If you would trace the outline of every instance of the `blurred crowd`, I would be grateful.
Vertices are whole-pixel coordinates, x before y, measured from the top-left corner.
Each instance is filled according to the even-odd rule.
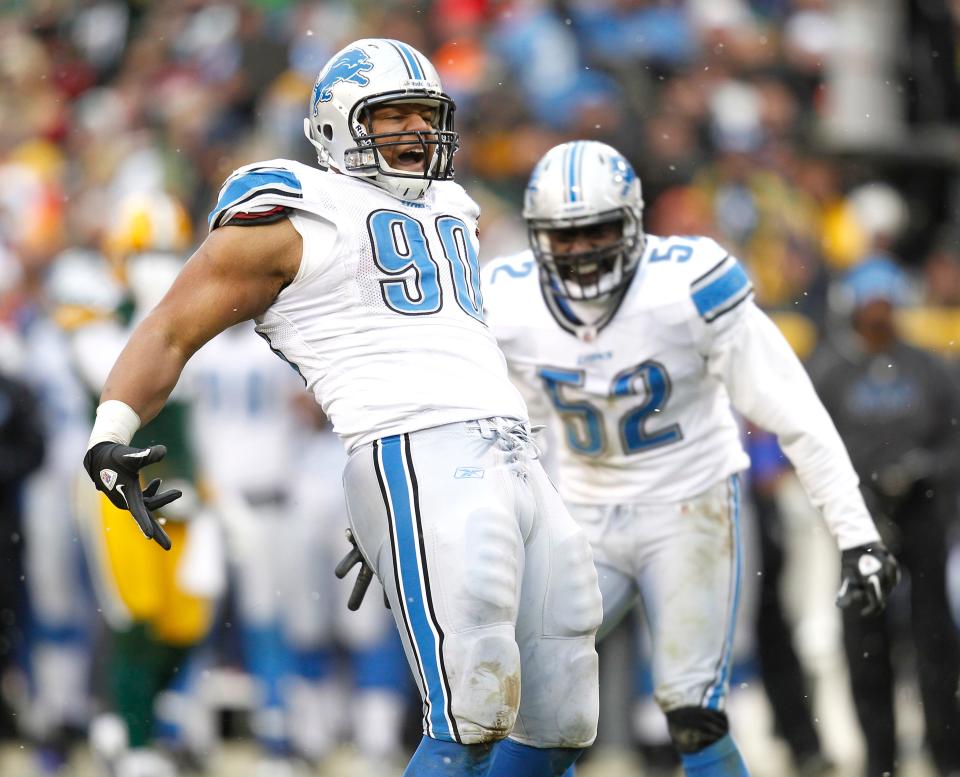
[[[206,217],[226,176],[240,164],[278,157],[314,163],[314,152],[301,133],[313,80],[331,53],[358,37],[396,37],[425,52],[457,104],[457,178],[481,205],[481,261],[527,243],[518,206],[531,166],[549,147],[572,138],[598,138],[620,149],[641,175],[646,203],[645,229],[654,234],[709,234],[744,260],[758,296],[803,359],[849,322],[866,282],[845,283],[857,267],[890,267],[883,295],[904,339],[949,358],[960,338],[960,4],[956,0],[60,0],[0,3],[0,667],[7,675],[0,728],[38,743],[51,773],[62,767],[66,733],[86,732],[96,713],[125,706],[143,712],[176,677],[190,674],[184,652],[153,653],[157,688],[142,690],[147,701],[110,698],[110,671],[94,658],[111,633],[109,656],[135,658],[160,644],[206,652],[199,666],[229,665],[259,680],[257,729],[265,753],[319,757],[329,743],[299,743],[270,710],[330,708],[331,651],[344,649],[358,667],[355,682],[376,692],[362,711],[378,720],[383,741],[359,741],[372,759],[394,757],[402,739],[395,646],[368,658],[386,616],[353,637],[327,624],[307,633],[283,633],[283,619],[241,582],[254,573],[250,561],[290,550],[268,547],[272,529],[226,529],[221,551],[191,522],[204,564],[222,564],[224,584],[198,573],[185,582],[188,595],[204,600],[187,630],[139,642],[132,630],[151,622],[128,589],[112,620],[102,584],[68,581],[48,572],[76,567],[76,581],[124,575],[82,523],[109,526],[109,515],[79,506],[72,484],[103,375],[129,325],[147,311],[207,229]],[[295,450],[323,450],[324,419],[304,414],[297,392],[271,391],[270,402],[284,402],[289,438],[244,439],[275,377],[236,376],[240,352],[208,361],[184,391],[183,404],[204,421],[185,421],[196,516],[342,510],[340,494],[297,497],[242,487],[193,439],[200,428],[242,453],[245,445],[274,445],[278,462],[296,458]],[[289,596],[308,610],[344,600],[318,593],[332,574]],[[216,416],[234,378],[245,392],[235,415]],[[331,559],[345,546],[335,518],[322,529]],[[135,736],[99,718],[102,746]],[[279,665],[304,681],[302,694],[282,692]],[[312,466],[337,470],[336,454],[316,454]],[[80,605],[56,598],[90,588]],[[290,590],[277,580],[260,581],[268,593]],[[230,641],[232,617],[245,638]]]

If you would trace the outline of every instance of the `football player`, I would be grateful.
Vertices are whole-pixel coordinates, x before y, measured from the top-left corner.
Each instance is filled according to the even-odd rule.
[[[356,614],[347,610],[345,590],[329,572],[343,545],[344,496],[340,482],[346,454],[295,372],[269,352],[249,321],[231,328],[205,345],[190,363],[189,380],[195,388],[192,418],[200,469],[228,538],[244,659],[259,691],[251,726],[263,752],[256,774],[296,772],[301,759],[319,763],[329,756],[336,742],[333,710],[363,711],[364,725],[353,727],[358,748],[374,773],[374,763],[387,764],[398,749],[407,687],[392,665],[378,677],[358,677],[349,705],[340,704],[334,638],[346,645],[360,676],[367,665],[378,665],[376,653],[382,641],[398,642],[388,611],[372,600]]]
[[[505,361],[483,319],[477,255],[477,206],[451,177],[458,138],[453,126],[454,102],[443,93],[436,70],[422,54],[400,41],[364,38],[335,53],[315,82],[305,127],[322,169],[280,159],[247,165],[229,177],[209,218],[210,233],[153,313],[135,331],[108,378],[84,463],[95,484],[119,507],[129,509],[146,536],[169,548],[171,542],[149,508],[166,494],[141,495],[139,469],[162,458],[164,447],[131,448],[131,435],[160,410],[191,355],[210,337],[251,317],[274,351],[296,366],[350,453],[344,476],[350,527],[364,558],[383,583],[422,697],[424,736],[406,774],[560,775],[595,737],[598,702],[595,632],[603,612],[588,541],[568,512],[537,459],[522,398],[508,379]]]
[[[111,713],[95,719],[90,729],[94,751],[117,775],[164,774],[170,767],[169,755],[156,747],[167,717],[161,699],[185,698],[177,687],[193,653],[212,627],[215,601],[223,579],[216,540],[197,482],[195,455],[190,439],[191,399],[188,392],[180,392],[150,423],[137,431],[136,444],[149,444],[160,436],[168,445],[168,455],[144,493],[153,510],[163,509],[164,531],[177,540],[177,551],[168,554],[144,542],[124,512],[104,494],[77,488],[77,507],[85,548],[98,602],[109,630],[108,698],[111,710],[119,716],[126,747],[115,748],[112,731],[118,730]],[[147,316],[183,264],[180,253],[192,243],[192,229],[186,209],[177,199],[161,190],[146,189],[123,195],[105,216],[104,251],[110,265],[90,262],[76,271],[89,274],[86,283],[106,290],[113,279],[122,283],[122,297],[112,312],[101,302],[94,311],[76,311],[77,324],[71,331],[70,348],[74,365],[88,393],[91,409],[114,360],[137,323]],[[163,743],[200,757],[205,748],[183,740]],[[161,477],[177,488],[157,498]],[[185,496],[170,506],[173,494]]]
[[[577,141],[552,148],[535,167],[526,190],[523,212],[532,248],[484,267],[484,297],[488,318],[518,385],[544,408],[555,438],[563,497],[590,538],[602,590],[605,634],[641,596],[652,633],[655,694],[688,777],[716,777],[748,774],[730,734],[724,708],[731,668],[731,649],[742,573],[739,472],[748,466],[733,410],[775,434],[842,551],[842,581],[838,604],[872,614],[880,610],[897,579],[897,564],[883,546],[858,489],[858,480],[840,438],[797,358],[772,322],[754,303],[749,279],[737,259],[708,237],[653,236],[643,233],[641,184],[630,164],[617,150],[599,142]]]

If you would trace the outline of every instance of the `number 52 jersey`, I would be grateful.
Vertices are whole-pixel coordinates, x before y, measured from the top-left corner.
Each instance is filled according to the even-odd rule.
[[[241,167],[226,180],[209,220],[211,229],[248,219],[287,215],[303,239],[303,257],[296,277],[257,321],[257,330],[275,352],[296,367],[349,450],[381,437],[462,421],[498,416],[527,420],[526,407],[517,389],[510,383],[504,358],[483,318],[476,236],[479,208],[457,183],[435,181],[421,201],[404,201],[367,182],[287,160],[274,160]]]
[[[758,426],[774,433],[813,504],[819,509],[842,550],[878,539],[858,488],[858,480],[842,442],[800,362],[773,323],[753,302],[751,283],[736,259],[709,238],[649,236],[639,267],[618,308],[597,331],[581,324],[568,304],[541,289],[536,263],[530,251],[491,263],[484,268],[484,297],[489,322],[506,356],[515,381],[523,388],[534,413],[545,411],[533,403],[542,398],[557,441],[562,495],[571,502],[588,504],[673,503],[699,495],[724,478],[748,466],[732,407]]]
[[[542,288],[532,251],[492,263],[484,268],[485,303],[489,321],[507,357],[515,383],[521,384],[532,409],[547,410],[555,442],[564,497],[577,503],[671,502],[701,493],[719,481],[748,465],[725,386],[709,369],[708,359],[714,339],[735,326],[751,296],[751,285],[737,261],[710,239],[649,237],[639,269],[618,308],[599,330],[583,326],[569,304]]]

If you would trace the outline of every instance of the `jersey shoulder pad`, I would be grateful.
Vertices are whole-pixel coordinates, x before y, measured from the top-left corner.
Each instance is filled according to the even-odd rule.
[[[477,222],[480,216],[480,207],[459,183],[452,181],[437,181],[432,184],[434,188],[435,206],[440,210],[447,208],[453,209]]]
[[[269,221],[271,216],[289,209],[302,207],[305,185],[321,172],[293,160],[276,159],[250,164],[237,169],[227,178],[220,190],[216,205],[207,218],[210,231],[238,217],[238,223],[243,219]]]
[[[684,292],[692,302],[697,314],[703,321],[710,323],[739,305],[752,296],[753,287],[746,273],[738,260],[717,242],[708,237],[671,237],[661,239],[648,260],[652,264],[660,254],[672,254],[682,269],[682,281],[685,287]]]

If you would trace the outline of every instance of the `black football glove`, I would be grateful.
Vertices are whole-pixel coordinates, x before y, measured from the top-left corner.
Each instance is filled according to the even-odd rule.
[[[87,451],[83,461],[85,468],[98,490],[102,491],[116,507],[129,511],[146,537],[154,540],[165,550],[169,550],[172,544],[168,535],[152,513],[180,497],[183,492],[174,489],[158,494],[161,479],[154,479],[141,491],[139,473],[143,467],[161,460],[166,454],[166,446],[158,445],[143,449],[105,441],[95,445]]]
[[[343,579],[356,564],[360,563],[360,570],[348,600],[348,610],[355,611],[359,609],[374,576],[373,570],[368,566],[359,549],[351,530],[347,528],[346,537],[352,546],[352,548],[337,565],[335,569],[335,574],[338,579]],[[389,609],[389,605],[384,592],[384,605]]]
[[[841,582],[836,601],[838,608],[857,608],[862,616],[878,615],[884,608],[889,595],[900,580],[900,570],[896,560],[881,543],[863,545],[842,551],[841,556]]]

